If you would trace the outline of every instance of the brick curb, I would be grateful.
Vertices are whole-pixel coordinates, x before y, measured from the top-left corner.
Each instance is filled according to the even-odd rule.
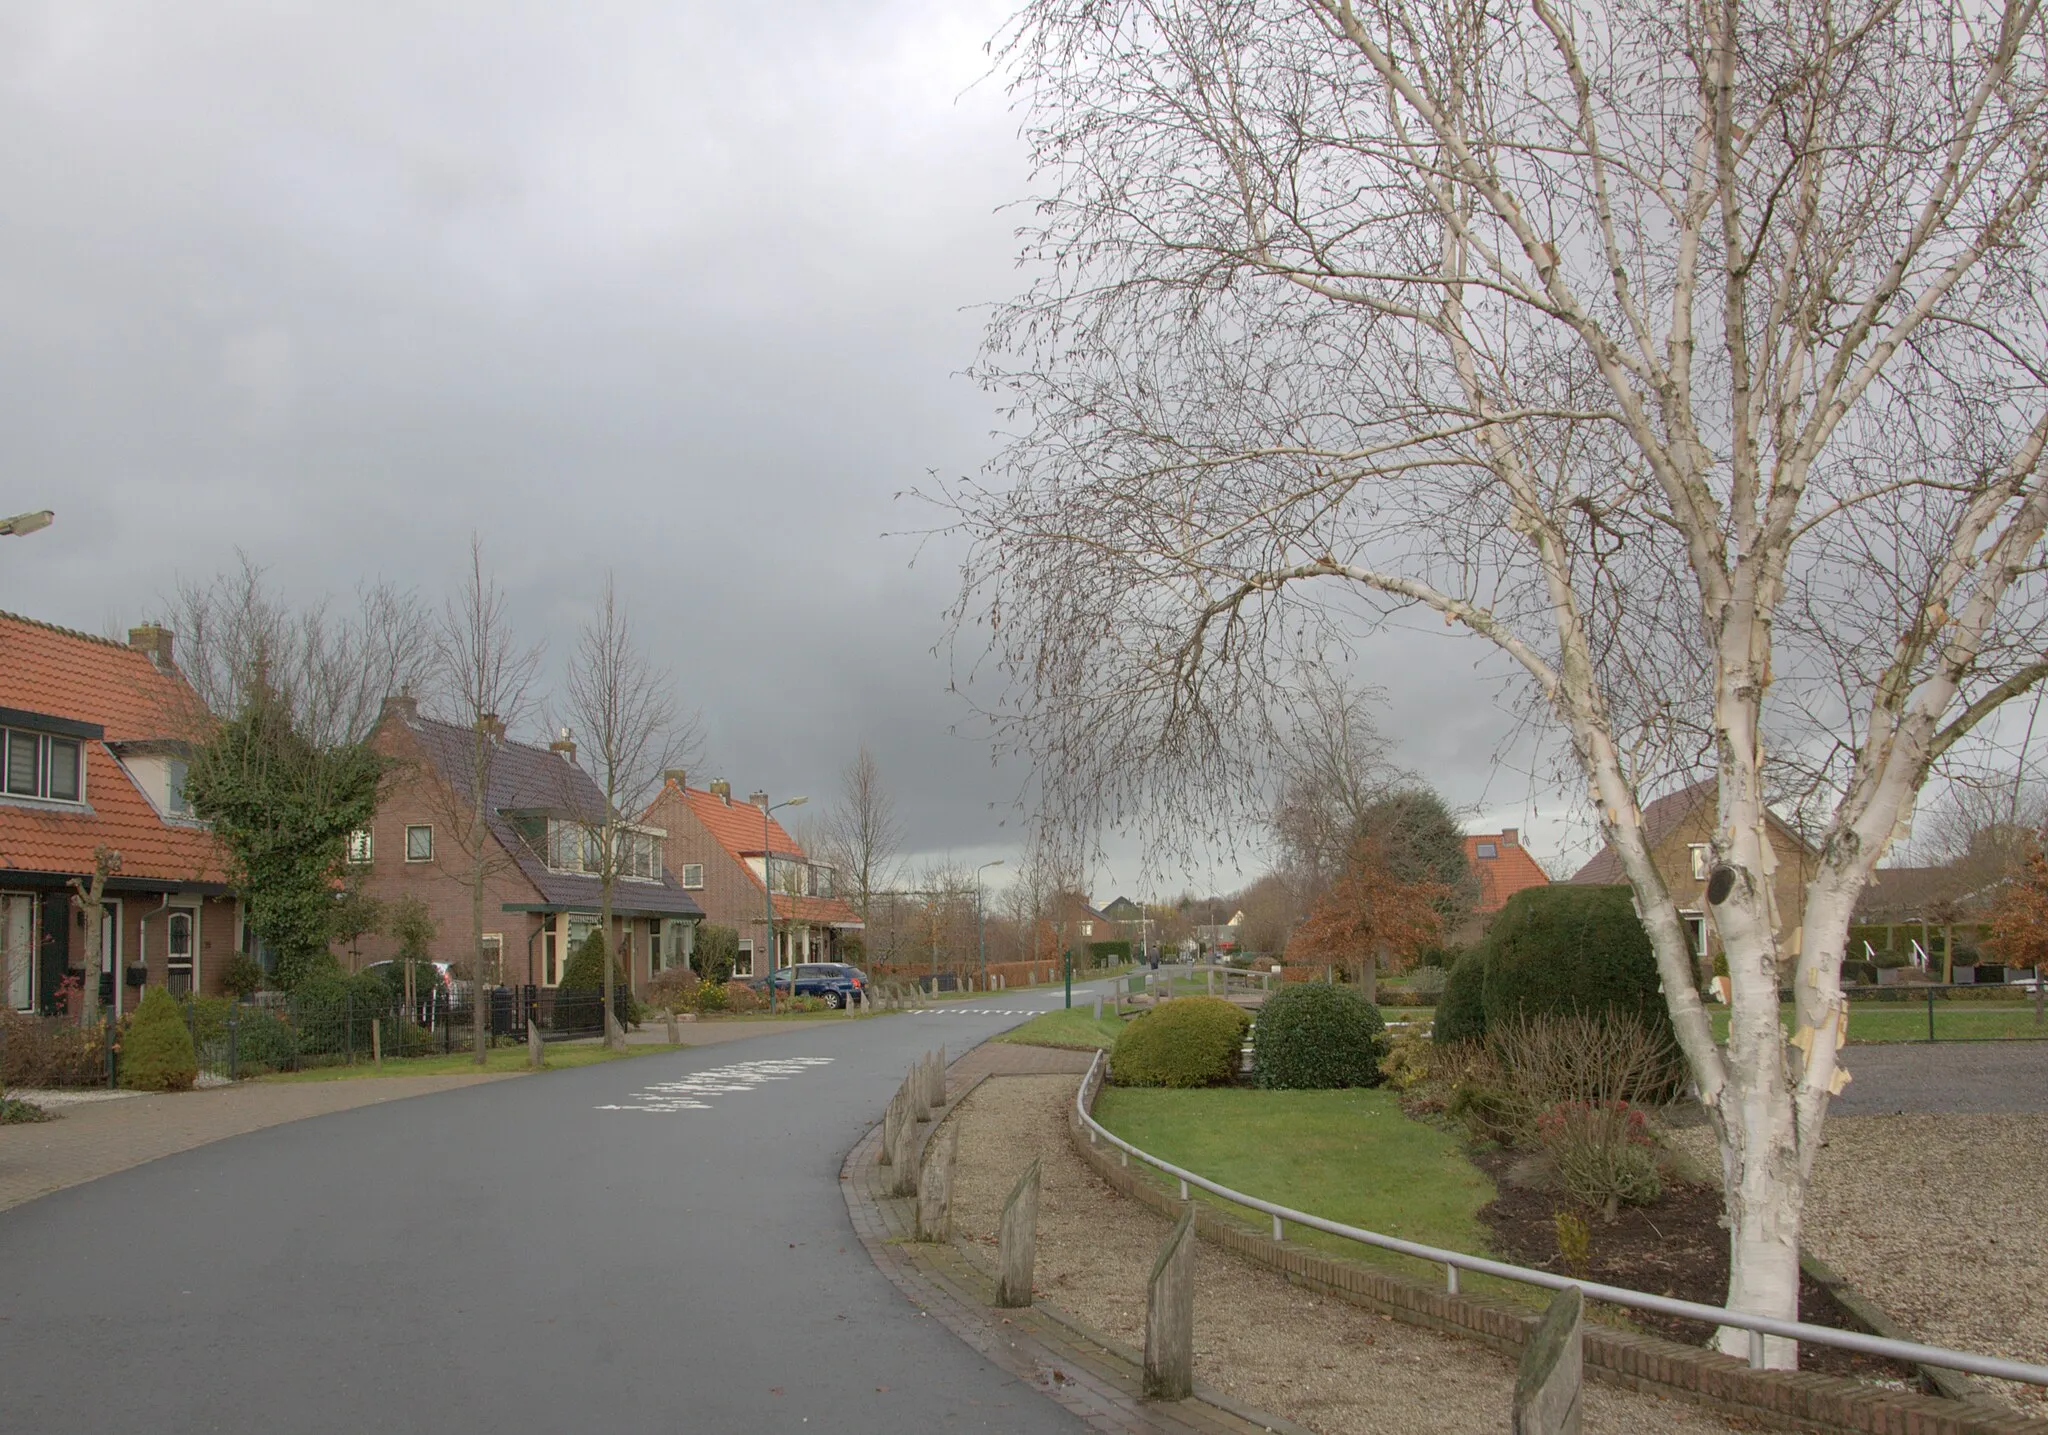
[[[1295,1425],[1218,1401],[1212,1392],[1199,1390],[1195,1399],[1173,1403],[1146,1401],[1140,1395],[1141,1370],[1128,1351],[1044,1306],[1005,1311],[992,1308],[994,1281],[956,1245],[914,1242],[915,1199],[888,1196],[887,1168],[879,1166],[880,1125],[871,1128],[846,1156],[840,1175],[842,1193],[857,1236],[875,1264],[908,1299],[942,1323],[979,1355],[1109,1435],[1307,1435]],[[990,1073],[983,1072],[950,1097],[917,1141],[918,1159],[937,1128]]]
[[[2048,1422],[1987,1406],[1876,1388],[1845,1378],[1796,1371],[1754,1370],[1732,1357],[1647,1335],[1588,1324],[1584,1333],[1584,1362],[1588,1376],[1626,1388],[1680,1399],[1781,1429],[1897,1435],[2048,1435]],[[1206,1204],[1196,1203],[1196,1232],[1231,1253],[1282,1274],[1290,1281],[1414,1325],[1481,1342],[1516,1360],[1537,1317],[1508,1305],[1427,1285],[1323,1255],[1301,1245],[1277,1241],[1229,1221]],[[1182,1203],[1142,1173],[1113,1159],[1109,1148],[1095,1143],[1070,1107],[1066,1122],[1070,1143],[1091,1170],[1114,1189],[1170,1219],[1178,1217]]]

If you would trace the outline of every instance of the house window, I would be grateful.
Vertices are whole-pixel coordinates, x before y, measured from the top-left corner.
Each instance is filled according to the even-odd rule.
[[[1475,845],[1476,856],[1481,859],[1494,859],[1498,857],[1498,847],[1495,842],[1483,841]]]
[[[700,863],[691,863],[682,865],[680,881],[683,888],[689,890],[702,890],[704,882],[704,865]]]
[[[167,761],[167,810],[171,816],[189,817],[194,813],[186,791],[186,786],[189,776],[189,766],[184,760],[174,758]]]
[[[664,931],[660,946],[667,966],[672,968],[687,966],[694,947],[694,924],[681,919],[667,919],[664,924]]]
[[[350,864],[367,865],[373,861],[373,845],[371,828],[365,827],[350,832],[348,840],[347,859]]]
[[[7,1004],[16,1009],[31,1009],[35,1003],[35,975],[36,898],[25,894],[0,895],[0,975],[4,980]]]
[[[736,957],[734,967],[734,975],[738,977],[754,977],[754,943],[752,937],[743,937],[738,940]]]
[[[1688,944],[1692,954],[1696,958],[1705,955],[1705,921],[1702,913],[1681,912],[1680,916],[1687,935]]]
[[[1708,844],[1689,844],[1689,851],[1692,876],[1694,880],[1703,881],[1708,877],[1710,857],[1710,849]]]
[[[77,740],[9,728],[0,747],[0,760],[4,760],[4,790],[8,795],[72,802],[82,801],[82,748]]]
[[[405,861],[410,862],[425,862],[433,860],[433,837],[431,825],[408,825],[405,830]]]
[[[1082,937],[1092,937],[1094,930],[1094,925],[1092,921],[1085,921],[1080,924],[1080,929]]]
[[[542,934],[542,985],[552,987],[559,984],[560,966],[558,947],[558,935],[551,921]]]
[[[481,939],[481,964],[484,980],[492,986],[501,985],[503,980],[502,965],[503,935],[499,933],[483,933]]]
[[[659,881],[662,869],[660,840],[650,833],[640,832],[620,833],[621,852],[620,875],[637,880]]]

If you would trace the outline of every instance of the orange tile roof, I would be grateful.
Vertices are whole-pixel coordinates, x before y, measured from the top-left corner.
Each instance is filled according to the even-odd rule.
[[[1504,833],[1467,835],[1464,840],[1468,864],[1477,877],[1480,889],[1477,910],[1481,912],[1497,912],[1514,893],[1532,887],[1549,885],[1550,879],[1519,841],[1509,844]],[[1494,844],[1497,855],[1491,858],[1480,858],[1477,848],[1482,841]]]
[[[764,817],[761,809],[746,801],[730,801],[706,790],[683,788],[670,778],[663,791],[678,793],[691,813],[758,887],[763,882],[744,861],[745,856],[763,853]],[[854,908],[843,899],[777,894],[774,901],[777,916],[788,919],[835,924],[858,923],[860,919]],[[771,815],[765,818],[765,836],[773,854],[808,861],[803,849]]]
[[[172,736],[186,730],[200,710],[192,690],[179,674],[159,670],[148,654],[112,640],[99,638],[7,613],[0,613],[0,705],[102,725],[110,742]]]
[[[0,871],[89,874],[99,845],[118,851],[123,863],[117,879],[220,883],[225,876],[218,848],[204,828],[163,819],[103,742],[84,742],[87,805],[81,809],[13,802],[0,804]],[[100,725],[111,742],[173,735],[199,711],[193,692],[179,675],[159,671],[147,655],[118,643],[0,612],[0,706]]]

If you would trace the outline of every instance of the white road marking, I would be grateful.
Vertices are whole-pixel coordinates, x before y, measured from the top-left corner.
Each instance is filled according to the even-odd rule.
[[[710,1102],[701,1098],[752,1090],[771,1081],[785,1080],[833,1062],[831,1058],[804,1057],[734,1063],[708,1069],[674,1081],[660,1083],[633,1093],[632,1102],[600,1105],[594,1109],[605,1111],[647,1111],[667,1113],[693,1109],[709,1109]]]

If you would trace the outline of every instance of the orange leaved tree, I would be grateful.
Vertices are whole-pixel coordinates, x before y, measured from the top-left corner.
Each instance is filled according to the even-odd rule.
[[[1440,929],[1439,907],[1450,895],[1448,888],[1433,881],[1403,881],[1392,872],[1384,843],[1369,835],[1353,844],[1346,868],[1296,930],[1288,946],[1288,957],[1297,961],[1346,965],[1369,999],[1376,998],[1376,974],[1382,958],[1410,959],[1437,939]]]
[[[2037,1024],[2045,1018],[2043,968],[2048,962],[2048,857],[2037,842],[2003,891],[1994,910],[1982,945],[2011,965],[2030,966],[2035,969],[2035,1013]]]

